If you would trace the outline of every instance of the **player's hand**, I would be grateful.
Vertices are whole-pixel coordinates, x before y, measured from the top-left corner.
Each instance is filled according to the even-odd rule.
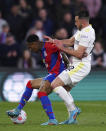
[[[61,43],[62,44],[55,43],[56,46],[62,51],[64,49],[64,45]]]
[[[54,38],[53,43],[57,44],[61,44],[63,43],[59,40],[55,39]]]
[[[83,55],[83,58],[88,56],[87,52],[86,54],[85,52]]]
[[[53,39],[51,37],[44,35],[43,38],[48,40],[46,41],[49,42],[53,43]]]

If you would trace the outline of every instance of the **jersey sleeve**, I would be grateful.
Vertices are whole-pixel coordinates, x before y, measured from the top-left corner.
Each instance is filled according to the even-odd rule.
[[[58,48],[54,43],[52,43],[48,42],[47,44],[46,42],[46,48],[47,48],[52,52],[56,52],[61,50],[59,49]]]
[[[78,30],[74,35],[75,40],[79,41],[80,37],[80,31]]]
[[[89,45],[90,37],[89,33],[84,31],[85,32],[81,32],[80,36],[79,45],[81,45],[85,47],[88,47]]]
[[[60,49],[54,44],[52,44],[52,51],[55,52],[60,51]]]

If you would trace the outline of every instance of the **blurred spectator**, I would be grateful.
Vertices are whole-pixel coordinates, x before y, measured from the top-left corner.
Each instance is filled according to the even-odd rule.
[[[43,40],[43,34],[49,35],[51,36],[55,34],[57,38],[62,39],[71,37],[76,31],[76,28],[74,24],[74,17],[76,12],[80,10],[88,10],[91,18],[90,22],[95,30],[97,39],[101,40],[105,43],[106,42],[106,36],[105,38],[106,30],[106,2],[105,0],[0,0],[0,51],[1,49],[0,54],[1,56],[2,48],[5,48],[6,52],[8,51],[10,47],[9,45],[7,50],[6,37],[10,31],[15,37],[18,42],[23,44],[17,45],[22,51],[26,49],[26,45],[25,43],[26,37],[30,34],[36,34],[39,36],[40,40]],[[38,64],[42,66],[41,58],[39,54],[34,53],[33,55],[35,58]],[[105,44],[104,44],[104,48],[106,51],[106,47]]]
[[[38,35],[40,40],[43,40],[43,36],[45,33],[45,31],[43,29],[43,23],[40,19],[36,19],[38,20],[35,20],[32,28],[30,29],[29,30],[27,34],[28,37],[28,34],[37,34]]]
[[[52,22],[56,22],[56,5],[61,1],[57,0],[59,1],[55,0],[45,0],[46,9],[49,10],[47,12],[49,17],[54,21]]]
[[[70,12],[72,15],[73,18],[75,11],[75,7],[73,3],[72,4],[72,0],[61,0],[61,3],[57,4],[56,7],[56,18],[58,23],[60,23],[63,18],[63,14],[65,14],[65,12]]]
[[[20,3],[19,7],[20,5],[19,13],[22,17],[26,19],[27,18],[30,16],[31,11],[31,7],[27,4],[26,0],[21,0],[19,1]]]
[[[0,0],[0,12],[3,11],[4,11],[5,4],[4,1]]]
[[[8,24],[4,24],[2,27],[2,32],[0,34],[0,44],[5,44],[6,42],[6,38],[10,30],[10,28]]]
[[[101,20],[100,18],[101,24],[100,26],[102,34],[101,36],[103,40],[104,39],[106,43],[106,4],[104,4],[101,11],[100,16],[101,14]],[[97,26],[97,28],[98,28],[98,27]],[[106,48],[105,47],[105,49],[106,49]]]
[[[70,12],[66,12],[68,13],[65,13],[63,18],[62,27],[64,27],[68,32],[68,36],[70,36],[71,38],[74,26],[74,21],[72,20],[72,16]]]
[[[55,36],[56,38],[62,40],[60,39],[64,39],[68,38],[68,33],[66,29],[65,28],[61,28],[59,29],[55,32]]]
[[[33,27],[28,30],[25,40],[29,35],[33,34],[36,34],[36,30],[35,27]]]
[[[0,10],[0,34],[2,31],[2,26],[7,24],[7,21],[2,18],[2,12]]]
[[[35,23],[34,28],[35,26],[36,32],[34,33],[38,35],[40,40],[43,40],[43,36],[45,32],[44,33],[43,26],[43,22],[40,20],[36,20]]]
[[[37,34],[38,35],[40,40],[43,40],[43,36],[45,33],[43,29],[43,22],[39,19],[37,19],[34,24],[32,28],[31,27],[27,33],[26,37],[30,35],[31,34]]]
[[[24,24],[26,28],[26,32],[28,30],[29,26],[32,21],[32,10],[30,6],[28,5],[26,0],[20,0],[19,3],[20,1],[20,6],[19,11],[20,17],[21,15],[24,20],[25,24]]]
[[[13,4],[18,4],[18,1],[20,0],[0,0],[0,10],[1,8],[5,17],[9,12],[10,14],[10,9]]]
[[[83,1],[87,8],[89,12],[89,14],[91,18],[95,18],[98,14],[101,8],[102,2],[101,0],[83,0]]]
[[[19,59],[18,64],[18,68],[23,68],[28,69],[33,68],[33,69],[37,68],[36,61],[35,60],[31,55],[30,51],[28,50],[24,50],[23,55],[23,57]]]
[[[45,9],[41,9],[39,12],[38,17],[42,20],[43,24],[44,32],[45,30],[46,35],[50,35],[49,36],[53,33],[53,21],[48,17],[47,10]]]
[[[95,44],[95,45],[92,55],[92,67],[106,67],[106,54],[103,49],[102,45],[98,40]]]
[[[7,20],[10,26],[10,31],[11,29],[12,34],[14,34],[16,39],[20,41],[21,39],[22,41],[23,35],[23,30],[24,32],[23,24],[23,20],[21,16],[19,14],[19,6],[17,5],[13,5],[11,8],[11,12],[9,15],[8,13]]]
[[[42,32],[41,28],[42,29],[41,23],[40,24],[38,23],[36,23],[38,21],[39,22],[39,20],[37,20],[35,23],[35,25],[33,28],[29,29],[28,34],[27,32],[26,38],[24,44],[25,47],[23,49],[27,48],[26,45],[26,40],[29,35],[33,34],[37,34],[40,40],[43,40],[43,36]],[[36,53],[32,53],[32,55],[35,59],[36,61],[37,66],[38,64],[38,67],[44,67],[44,65],[42,61],[41,54],[40,52]],[[36,24],[37,24],[39,25],[36,26]],[[41,20],[40,23],[41,21],[42,22]]]
[[[22,40],[21,48],[21,52],[22,52],[27,49],[26,40],[28,36],[32,34],[36,34],[36,30],[35,27],[33,27],[29,29],[26,33],[26,35],[23,41]]]
[[[33,3],[33,16],[34,18],[38,17],[38,12],[42,9],[44,8],[44,1],[42,0],[35,0],[35,3]]]
[[[14,35],[8,34],[6,38],[6,43],[4,44],[0,44],[0,54],[2,63],[1,61],[1,63],[3,67],[16,67],[17,66],[17,62],[20,55],[20,51],[19,44],[17,44],[13,36]]]
[[[84,2],[83,1],[85,0],[76,0],[75,11],[75,13],[79,11],[79,9],[83,11],[83,10],[87,10],[87,8]]]

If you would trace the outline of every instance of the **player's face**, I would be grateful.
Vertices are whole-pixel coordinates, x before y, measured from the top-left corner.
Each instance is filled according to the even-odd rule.
[[[39,43],[34,42],[32,43],[28,43],[27,46],[30,51],[37,52],[40,50]]]
[[[75,16],[75,24],[80,31],[82,27],[82,25],[81,21],[78,16]]]

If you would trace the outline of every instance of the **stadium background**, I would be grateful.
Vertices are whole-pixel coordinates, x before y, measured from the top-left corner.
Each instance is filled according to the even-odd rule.
[[[24,92],[25,86],[25,81],[28,81],[28,79],[40,77],[44,77],[47,73],[46,71],[41,70],[37,71],[33,70],[21,70],[13,69],[12,71],[7,69],[2,69],[0,75],[0,90],[1,94],[0,96],[0,100],[4,100],[12,102],[18,102],[20,100],[23,90]],[[79,83],[76,87],[72,89],[71,93],[73,96],[75,100],[79,101],[89,101],[106,100],[106,70],[93,70],[86,78]],[[53,101],[61,101],[61,100],[55,93],[51,93],[53,94],[49,95],[50,99]],[[36,90],[34,94],[33,92],[33,98],[32,96],[31,101],[37,100],[36,93],[37,93]],[[20,77],[21,79],[18,78]],[[15,77],[15,81],[14,79]],[[12,76],[14,77],[11,77]]]
[[[90,74],[83,80],[77,85],[77,87],[72,90],[72,94],[75,100],[106,100],[106,56],[105,52],[106,48],[106,35],[105,37],[106,31],[106,1],[104,0],[47,0],[0,0],[0,100],[12,101],[16,101],[20,98],[22,93],[25,88],[25,83],[28,79],[32,79],[45,76],[47,73],[41,59],[40,54],[30,54],[27,49],[26,44],[26,37],[30,34],[35,34],[39,35],[39,36],[42,41],[44,34],[61,39],[67,38],[71,37],[76,30],[74,23],[74,19],[75,13],[79,10],[88,10],[90,15],[90,22],[96,31],[96,42],[100,44],[102,48],[102,54],[95,56],[102,59],[100,64],[95,64],[94,65],[95,61],[92,62],[92,70]],[[51,94],[50,97],[51,100],[60,101],[60,99],[55,94]],[[28,60],[25,60],[25,52],[29,56]],[[35,91],[35,97],[31,100],[37,99]],[[72,57],[69,56],[70,62]],[[22,80],[18,80],[21,76]],[[16,93],[16,95],[13,94]]]

